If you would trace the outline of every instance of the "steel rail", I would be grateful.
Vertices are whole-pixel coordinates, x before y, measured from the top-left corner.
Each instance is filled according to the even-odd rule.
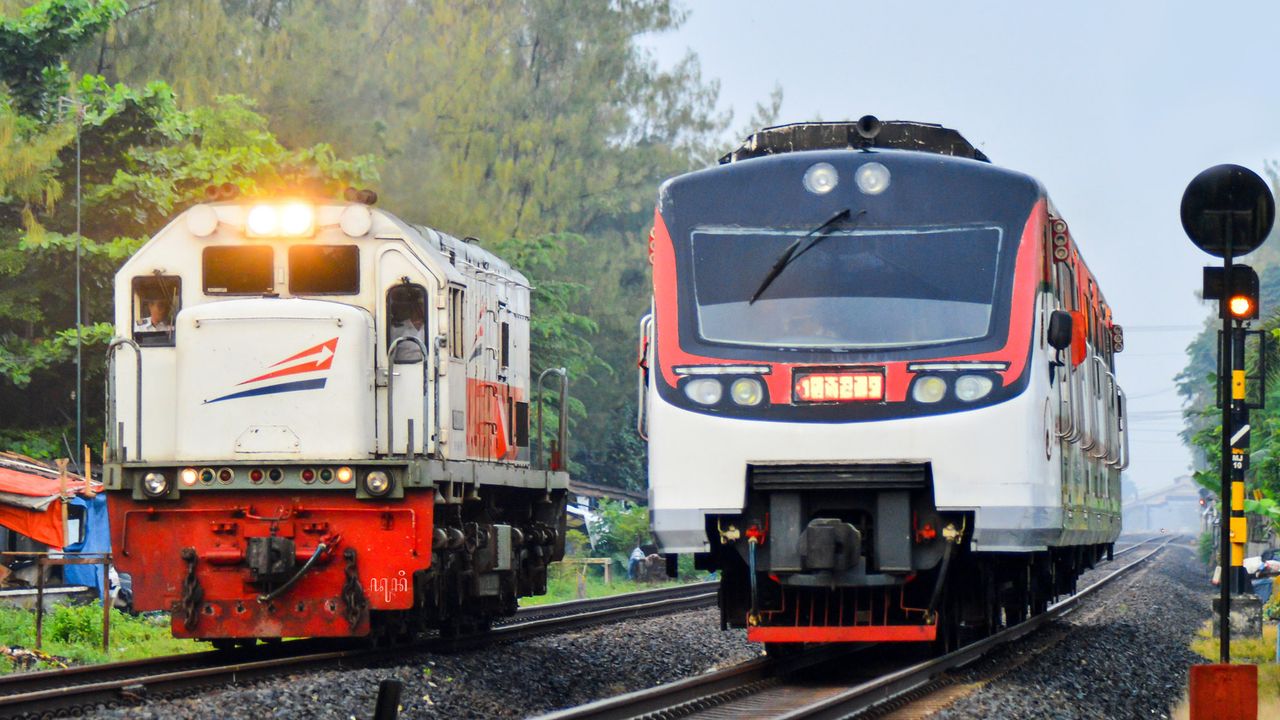
[[[997,648],[1024,637],[1050,621],[1067,616],[1083,600],[1155,555],[1179,536],[1165,535],[1145,539],[1113,553],[1113,557],[1136,551],[1156,540],[1164,540],[1147,552],[1029,620],[939,657],[888,672],[846,689],[802,687],[787,682],[787,677],[807,667],[839,660],[847,662],[850,656],[867,651],[871,647],[820,648],[826,655],[815,659],[812,653],[780,661],[758,658],[725,669],[653,688],[641,690],[540,716],[537,720],[617,720],[637,718],[671,718],[695,716],[714,707],[724,713],[725,705],[757,694],[766,695],[775,692],[786,694],[785,702],[777,702],[777,708],[792,708],[773,717],[788,720],[821,720],[848,717],[919,690],[934,682],[945,672],[972,663]],[[755,707],[752,717],[761,717]]]
[[[215,687],[311,668],[352,667],[385,658],[387,649],[352,645],[352,640],[310,639],[221,651],[212,651],[0,676],[0,718],[34,716],[103,704],[117,705],[155,694],[163,695],[194,688]],[[452,639],[434,638],[393,648],[400,652],[471,649],[638,617],[675,612],[715,605],[717,582],[708,582],[523,608],[512,619],[486,633]]]

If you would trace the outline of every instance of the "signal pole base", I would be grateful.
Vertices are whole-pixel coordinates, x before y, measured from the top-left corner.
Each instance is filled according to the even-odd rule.
[[[1258,720],[1257,695],[1257,666],[1250,664],[1234,665],[1213,664],[1209,665],[1195,665],[1190,668],[1189,696],[1190,704],[1190,720]]]

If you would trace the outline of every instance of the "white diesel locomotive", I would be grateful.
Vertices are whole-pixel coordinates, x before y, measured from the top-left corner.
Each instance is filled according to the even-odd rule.
[[[477,244],[406,222],[372,207],[373,193],[349,191],[346,202],[300,198],[241,200],[225,185],[174,219],[130,259],[115,277],[116,337],[109,353],[109,457],[105,470],[116,564],[133,575],[135,608],[171,611],[175,635],[231,641],[254,638],[367,635],[374,629],[402,633],[424,624],[451,630],[485,625],[492,616],[514,612],[517,597],[545,592],[547,564],[563,555],[566,473],[530,462],[529,284],[521,274]]]
[[[641,327],[641,432],[648,437],[652,524],[663,553],[695,553],[698,566],[722,572],[722,620],[762,642],[938,641],[945,645],[1018,621],[1074,588],[1078,574],[1108,552],[1120,531],[1119,474],[1128,462],[1124,396],[1115,377],[1114,355],[1122,349],[1123,334],[1067,228],[1038,181],[993,165],[955,131],[934,125],[866,119],[857,123],[804,123],[761,130],[711,168],[674,178],[661,187],[651,242],[654,282],[653,311]]]

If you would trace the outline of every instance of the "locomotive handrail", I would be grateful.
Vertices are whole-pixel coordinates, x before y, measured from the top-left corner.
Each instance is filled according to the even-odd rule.
[[[1088,456],[1109,463],[1111,454],[1112,438],[1112,416],[1108,410],[1111,404],[1110,398],[1112,394],[1110,390],[1113,385],[1113,376],[1100,356],[1095,355],[1091,358],[1098,385],[1107,384],[1108,390],[1100,397],[1096,397],[1093,407],[1095,412],[1101,410],[1102,416],[1099,423],[1101,431],[1097,433],[1097,441],[1095,445],[1101,452],[1090,451]],[[1098,407],[1103,403],[1099,401],[1106,401],[1106,407]]]
[[[648,358],[650,343],[650,335],[653,323],[653,317],[651,313],[641,318],[639,325],[639,357],[637,365],[638,377],[638,393],[637,432],[642,439],[647,441],[647,391],[649,367]]]
[[[421,338],[411,335],[407,335],[395,339],[388,348],[387,423],[387,448],[388,456],[395,456],[394,443],[393,444],[395,422],[394,417],[394,389],[395,365],[394,354],[397,348],[402,342],[409,341],[417,345],[422,353],[421,363],[423,367],[423,414],[424,426],[426,425],[428,413],[427,403],[428,377],[426,364],[429,352],[425,343]],[[412,432],[407,440],[406,455],[410,456],[414,455]],[[426,454],[427,434],[424,427],[423,437],[424,441],[424,450],[422,454]],[[398,364],[413,365],[420,364],[417,362]]]
[[[539,375],[537,383],[538,399],[537,417],[538,429],[538,450],[536,458],[537,467],[544,470],[549,469],[543,462],[544,433],[543,416],[543,407],[545,403],[543,392],[544,379],[551,373],[560,377],[560,384],[559,423],[557,432],[559,453],[562,460],[567,458],[567,397],[568,379],[566,367],[544,369]]]
[[[1059,439],[1066,442],[1074,442],[1079,436],[1079,430],[1076,423],[1071,364],[1070,366],[1069,358],[1067,363],[1061,363],[1055,366],[1050,366],[1055,374],[1061,369],[1063,377],[1058,380],[1059,396],[1058,400],[1059,412],[1059,421],[1056,433]],[[1066,404],[1067,430],[1061,429],[1062,405],[1062,393],[1064,387],[1066,391]]]
[[[1119,386],[1116,377],[1106,366],[1105,361],[1099,358],[1100,365],[1106,373],[1109,384],[1107,396],[1108,411],[1115,411],[1108,413],[1109,443],[1105,457],[1106,464],[1113,466],[1119,462],[1121,456],[1120,441],[1120,432],[1118,412],[1118,394]]]
[[[1121,387],[1117,384],[1117,391],[1119,394],[1120,405],[1117,417],[1122,426],[1120,430],[1122,451],[1121,455],[1121,459],[1116,468],[1121,471],[1128,469],[1130,463],[1129,436],[1127,417],[1127,395]]]
[[[1081,442],[1086,436],[1087,429],[1083,409],[1083,382],[1079,376],[1080,371],[1068,361],[1068,377],[1069,389],[1068,394],[1072,417],[1072,434],[1067,438],[1069,442]]]
[[[1092,363],[1087,363],[1084,373],[1084,378],[1081,384],[1081,403],[1083,412],[1086,399],[1089,401],[1088,406],[1087,425],[1082,438],[1081,450],[1093,457],[1092,450],[1099,443],[1098,422],[1095,399],[1093,396],[1092,387],[1083,387],[1087,384],[1092,385],[1091,373]]]
[[[110,342],[106,351],[107,359],[106,397],[107,425],[105,429],[109,441],[115,435],[115,441],[112,445],[112,457],[122,462],[127,461],[128,457],[123,444],[123,423],[116,432],[111,432],[116,423],[116,386],[114,366],[116,348],[126,344],[133,349],[136,359],[136,380],[135,423],[136,439],[135,452],[137,461],[142,459],[142,358],[139,345],[132,339],[124,337],[117,337]],[[123,451],[122,455],[116,455]]]

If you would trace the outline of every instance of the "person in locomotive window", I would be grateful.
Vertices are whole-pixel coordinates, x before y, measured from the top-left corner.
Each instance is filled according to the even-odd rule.
[[[148,315],[135,325],[135,332],[160,333],[158,332],[170,333],[174,330],[171,320],[171,304],[167,298],[157,298],[149,301],[148,305],[149,309]]]
[[[391,343],[402,337],[415,337],[426,343],[425,330],[425,313],[422,301],[398,303],[392,306],[392,321],[390,337]],[[404,342],[396,347],[394,361],[398,363],[409,364],[421,362],[423,358],[421,349],[417,344],[410,342]]]

